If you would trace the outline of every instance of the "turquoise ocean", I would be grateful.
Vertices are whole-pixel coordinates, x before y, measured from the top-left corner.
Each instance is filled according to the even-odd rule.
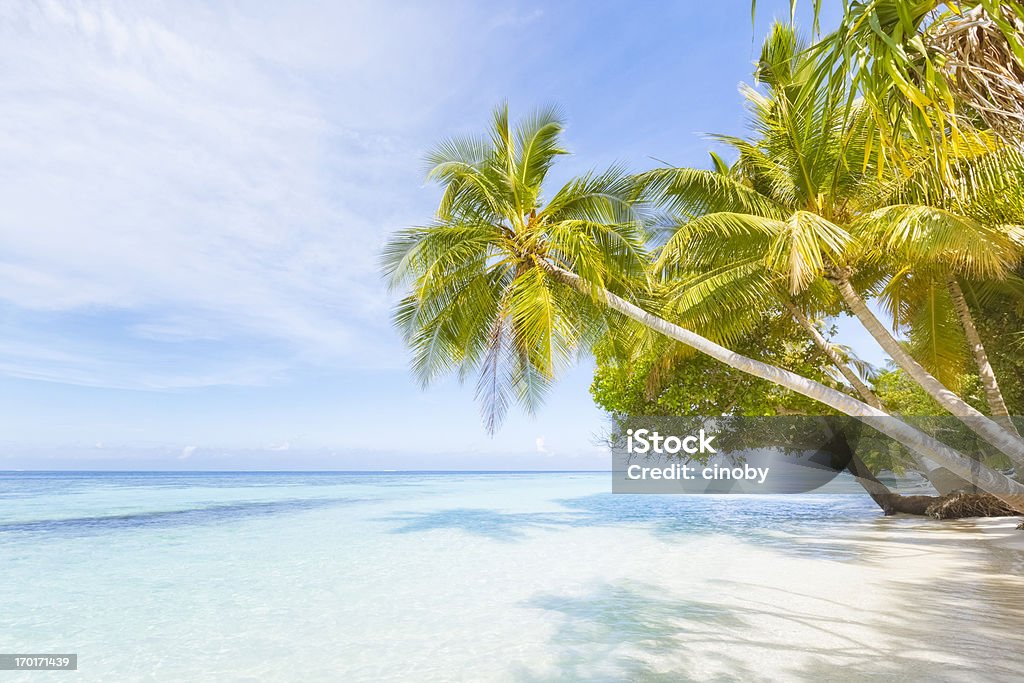
[[[0,653],[77,653],[77,672],[0,672],[0,681],[357,681],[878,680],[1015,680],[1024,659],[1024,549],[1004,541],[1015,520],[940,522],[918,518],[884,518],[865,495],[735,496],[612,495],[607,473],[54,473],[0,472]]]

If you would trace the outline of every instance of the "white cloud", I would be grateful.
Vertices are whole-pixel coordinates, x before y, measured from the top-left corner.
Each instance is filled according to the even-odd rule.
[[[379,245],[388,231],[421,217],[431,194],[419,188],[421,144],[416,136],[456,79],[471,77],[454,43],[438,37],[472,19],[455,7],[444,13],[413,3],[382,12],[371,3],[344,6],[242,5],[218,8],[180,3],[160,7],[137,2],[48,3],[10,4],[0,10],[0,58],[11,67],[0,72],[0,204],[0,304],[28,323],[9,332],[8,342],[37,349],[28,355],[0,347],[0,373],[80,383],[156,387],[183,384],[252,382],[252,373],[300,362],[393,363],[385,312],[387,299],[375,268]],[[181,343],[238,350],[216,359],[166,351]],[[79,315],[86,337],[73,351],[63,347],[67,314]],[[28,324],[47,314],[48,328]],[[46,358],[49,353],[65,353],[63,362]]]
[[[540,436],[535,439],[535,446],[536,452],[541,453],[548,453],[545,443],[545,438],[542,436]]]

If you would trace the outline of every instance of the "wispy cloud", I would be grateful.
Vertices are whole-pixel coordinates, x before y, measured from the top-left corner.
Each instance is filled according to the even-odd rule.
[[[438,105],[457,59],[454,48],[437,42],[437,27],[452,18],[413,4],[375,13],[372,4],[291,11],[288,5],[211,7],[120,2],[69,4],[47,1],[37,5],[12,3],[0,10],[0,58],[11,67],[0,73],[0,203],[0,306],[15,323],[5,334],[18,348],[0,347],[0,373],[82,383],[152,386],[214,382],[250,382],[253,369],[305,362],[374,364],[392,342],[386,331],[386,300],[376,272],[376,255],[385,233],[423,213],[424,192],[417,192],[420,148],[414,133]],[[72,313],[83,342],[70,358],[60,343],[72,333],[60,325]],[[175,352],[174,344],[201,345],[202,355]],[[430,49],[429,66],[418,56]]]

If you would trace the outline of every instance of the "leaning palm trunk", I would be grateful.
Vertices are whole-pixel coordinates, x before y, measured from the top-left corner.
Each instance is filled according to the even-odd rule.
[[[810,320],[792,303],[784,302],[786,307],[800,327],[806,331],[815,344],[844,377],[851,386],[862,398],[867,404],[882,411],[883,406],[877,397],[848,365],[836,350],[834,346],[825,339]]]
[[[872,499],[883,511],[885,515],[901,514],[926,515],[942,519],[951,518],[1012,515],[1016,513],[1003,502],[994,496],[983,494],[956,492],[946,493],[940,491],[940,496],[911,495],[907,496],[892,491],[872,473],[866,465],[853,451],[844,433],[839,433],[825,446],[832,452],[848,460],[847,468]]]
[[[893,501],[901,497],[892,491],[881,481],[874,474],[862,459],[854,452],[845,432],[841,430],[837,432],[829,431],[831,437],[824,447],[826,451],[838,456],[847,461],[847,469],[857,482],[886,515],[892,515],[895,511]]]
[[[596,293],[608,307],[649,328],[720,361],[737,370],[766,380],[829,406],[845,414],[856,418],[914,451],[922,454],[960,476],[976,482],[979,487],[997,497],[1024,515],[1024,485],[1017,482],[963,455],[941,442],[882,411],[841,392],[787,370],[740,355],[703,337],[654,315],[604,289],[599,289]],[[543,261],[540,266],[557,280],[588,296],[595,294],[593,287],[576,274]]]
[[[785,302],[784,304],[801,328],[805,330],[814,342],[868,405],[879,410],[884,410],[882,403],[845,361],[832,344],[825,339],[805,315],[793,303]],[[920,471],[941,495],[951,494],[956,490],[971,486],[968,481],[949,475],[916,453],[912,453],[915,463]],[[872,492],[872,498],[878,501]]]
[[[943,385],[911,357],[868,308],[864,301],[852,286],[847,277],[841,274],[832,279],[847,305],[869,333],[900,367],[942,407],[963,422],[967,427],[1008,456],[1017,467],[1024,467],[1024,441],[971,406]]]
[[[1009,432],[1019,437],[1019,433],[1011,418],[992,367],[962,290],[955,277],[950,274],[947,278],[947,285],[957,314],[969,343],[984,391],[989,410],[994,419]]]

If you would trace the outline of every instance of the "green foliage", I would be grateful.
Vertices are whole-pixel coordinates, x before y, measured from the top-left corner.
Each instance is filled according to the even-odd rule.
[[[837,313],[836,295],[825,278],[838,270],[849,272],[863,295],[878,296],[893,315],[895,328],[908,334],[910,353],[973,406],[982,408],[980,387],[946,283],[951,276],[989,282],[1004,279],[1020,260],[1020,193],[1021,156],[1001,148],[977,148],[953,165],[954,176],[937,176],[926,153],[900,170],[880,163],[871,154],[871,111],[813,76],[815,54],[802,50],[791,27],[775,26],[762,51],[757,73],[768,94],[749,88],[744,91],[752,117],[750,138],[717,136],[739,154],[731,168],[713,156],[714,169],[658,169],[639,176],[644,192],[664,209],[676,226],[656,253],[660,315],[722,342],[739,352],[828,383],[832,370],[824,356],[813,348],[805,332],[779,316],[779,305],[794,301],[815,317]],[[822,408],[765,382],[748,377],[705,359],[626,335],[601,346],[592,392],[598,404],[616,415],[723,415],[820,414]],[[946,412],[900,371],[886,371],[873,381],[884,405],[896,415],[940,415]],[[898,448],[870,451],[873,464],[899,469],[901,458]],[[971,434],[953,436],[973,447]]]
[[[394,311],[394,320],[412,351],[413,370],[424,385],[444,374],[477,375],[476,395],[483,407],[486,426],[493,433],[514,400],[532,412],[557,374],[580,348],[587,348],[605,327],[604,313],[587,298],[550,275],[553,268],[563,268],[579,275],[596,294],[601,290],[626,291],[644,278],[646,236],[635,203],[635,181],[620,167],[571,180],[544,203],[544,180],[556,157],[567,153],[560,143],[564,125],[556,109],[540,110],[513,126],[505,105],[496,108],[488,136],[445,140],[428,157],[428,178],[441,184],[443,194],[433,222],[396,233],[383,252],[383,269],[392,287],[404,295]]]
[[[841,308],[829,280],[842,272],[866,298],[877,297],[893,318],[894,331],[906,335],[910,354],[950,389],[963,391],[973,363],[949,290],[949,278],[989,282],[1005,280],[1020,261],[1024,220],[1024,156],[1003,146],[979,149],[950,166],[950,174],[936,175],[925,150],[908,171],[873,165],[868,154],[870,112],[827,84],[811,78],[816,53],[802,50],[792,27],[777,25],[765,42],[757,72],[768,93],[747,88],[744,92],[752,115],[750,138],[717,136],[739,154],[731,168],[716,163],[716,170],[660,169],[640,175],[645,191],[675,219],[675,228],[656,253],[655,272],[661,277],[666,300],[661,314],[709,336],[721,335],[725,343],[737,343],[780,303],[794,303],[812,318],[834,316]]]
[[[843,14],[839,27],[811,48],[817,62],[812,79],[837,90],[850,88],[850,97],[861,95],[872,118],[869,133],[872,144],[865,150],[874,155],[880,165],[905,166],[905,155],[924,148],[931,154],[935,168],[941,169],[992,131],[1020,147],[1024,140],[1024,3],[1001,0],[967,0],[957,3],[939,0],[867,0],[843,3]],[[814,2],[816,25],[821,3]]]
[[[636,355],[623,356],[607,337],[595,349],[597,365],[590,392],[598,405],[614,415],[687,416],[711,416],[722,415],[755,416],[802,414],[806,415],[831,414],[831,410],[821,404],[771,383],[735,370],[706,356],[690,352],[676,344],[665,348],[647,349]],[[736,352],[780,366],[834,387],[839,386],[824,369],[819,352],[785,317],[763,321],[757,331],[735,345]]]
[[[964,453],[968,453],[993,467],[1004,468],[1011,465],[1009,460],[982,440],[962,423],[951,416],[944,410],[901,370],[880,371],[874,381],[873,388],[890,413],[899,416],[918,428],[942,440]],[[865,460],[871,467],[880,464],[884,467],[896,470],[902,463],[906,464],[906,455],[901,448],[887,442],[884,447],[878,446],[873,450],[869,449]],[[964,400],[980,411],[986,410],[982,386],[977,374],[965,374],[960,381],[960,394]],[[1020,383],[1015,377],[1010,385],[1019,391]]]
[[[514,401],[533,411],[558,372],[580,352],[596,347],[598,366],[592,391],[598,403],[615,414],[712,415],[822,414],[829,412],[813,401],[695,353],[599,306],[606,289],[732,350],[834,387],[842,387],[824,356],[785,311],[792,303],[817,320],[842,310],[830,279],[847,272],[864,297],[878,296],[893,311],[914,355],[934,370],[964,379],[957,389],[970,392],[962,337],[941,284],[951,277],[971,283],[985,333],[1016,341],[1020,322],[984,308],[1002,296],[992,282],[1016,283],[1006,275],[1019,261],[1024,239],[1024,203],[1020,190],[1024,159],[986,139],[955,159],[952,173],[936,174],[927,148],[916,158],[902,147],[899,167],[880,163],[871,103],[855,102],[851,91],[820,79],[820,52],[804,50],[790,27],[776,26],[761,52],[756,74],[765,91],[745,88],[753,132],[749,138],[717,137],[739,154],[732,167],[712,154],[713,169],[658,169],[634,177],[620,167],[578,177],[551,193],[543,184],[555,160],[564,153],[561,118],[554,109],[541,110],[514,125],[505,105],[496,110],[487,136],[444,140],[428,157],[428,176],[443,192],[432,222],[396,233],[384,249],[383,268],[393,288],[403,293],[393,317],[412,352],[414,371],[425,385],[441,375],[475,376],[486,423],[494,431]],[[895,410],[918,409],[900,377],[883,376],[876,384]],[[672,228],[666,239],[653,243],[646,228],[669,218]],[[579,277],[582,288],[559,276],[567,271]]]
[[[983,341],[1010,415],[1024,417],[1024,279],[1019,283],[1003,283],[1011,286],[985,288],[976,286],[964,288],[975,315],[975,322]],[[1018,270],[1018,275],[1024,277],[1024,268]]]
[[[872,388],[884,405],[894,414],[912,416],[925,416],[940,415],[945,412],[927,393],[901,370],[897,369],[890,369],[879,372],[873,382]]]

